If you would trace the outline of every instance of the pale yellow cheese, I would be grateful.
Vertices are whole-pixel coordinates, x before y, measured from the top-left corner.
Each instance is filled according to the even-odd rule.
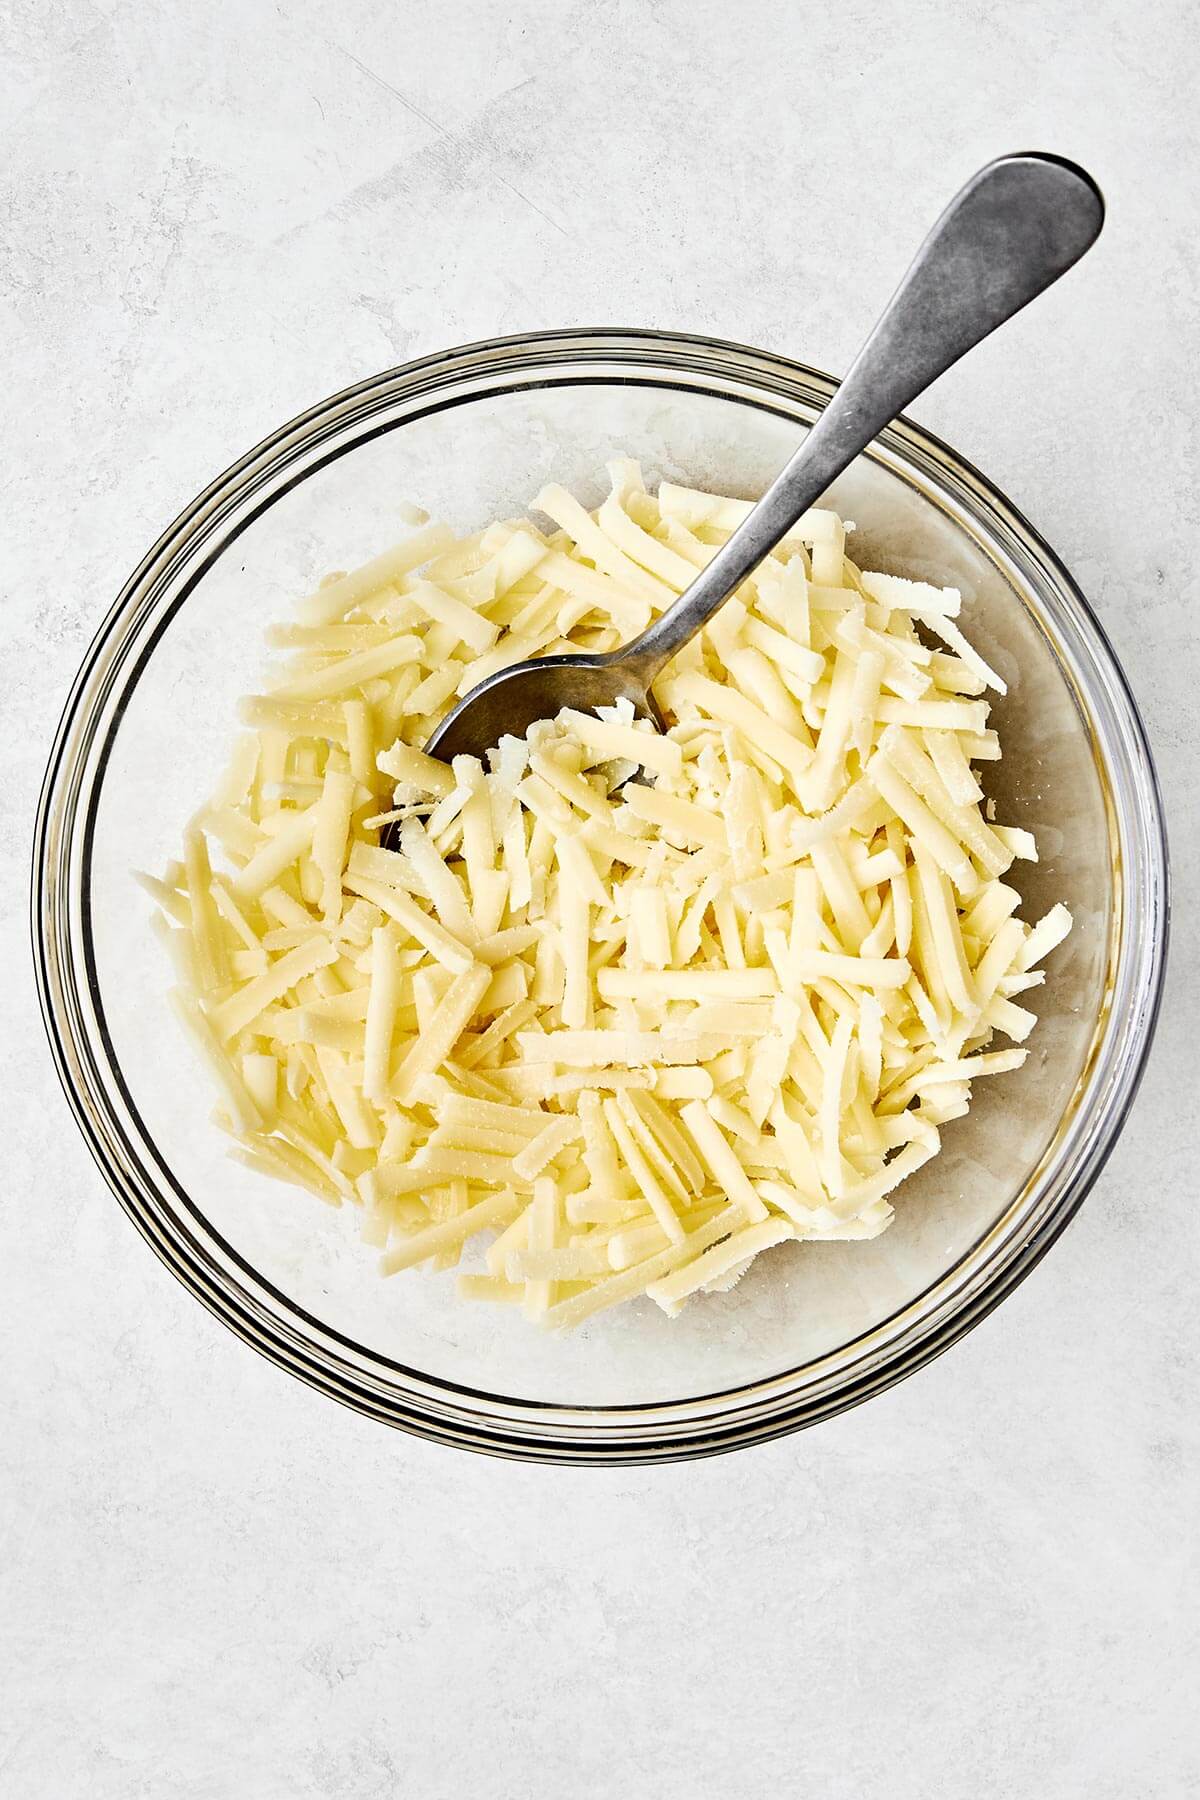
[[[1005,684],[973,646],[958,591],[855,569],[838,515],[813,508],[657,683],[662,734],[622,702],[599,717],[569,711],[450,769],[421,748],[438,717],[483,675],[536,652],[613,649],[645,626],[712,558],[751,504],[668,484],[648,493],[636,462],[618,458],[608,498],[593,512],[553,483],[536,500],[557,531],[504,520],[465,540],[429,525],[360,570],[326,581],[269,640],[288,660],[240,712],[249,728],[163,879],[142,877],[181,985],[175,1004],[220,1089],[219,1121],[248,1169],[362,1208],[363,1239],[383,1251],[385,1269],[454,1267],[479,1233],[499,1232],[482,1273],[457,1277],[461,1296],[521,1305],[530,1319],[560,1329],[646,1292],[672,1316],[694,1295],[728,1291],[756,1255],[787,1238],[865,1240],[887,1228],[897,1188],[939,1150],[941,1129],[968,1110],[974,1079],[1019,1069],[1035,1015],[1014,1000],[1044,979],[1039,965],[1071,928],[1061,904],[1031,929],[1016,916],[1018,892],[999,877],[1037,851],[1029,830],[992,821],[975,768],[1001,753],[982,693]],[[996,1031],[1019,1047],[989,1049]]]

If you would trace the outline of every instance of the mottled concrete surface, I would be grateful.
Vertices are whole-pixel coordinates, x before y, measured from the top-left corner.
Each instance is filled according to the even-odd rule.
[[[1198,592],[1195,20],[1186,4],[880,4],[462,4],[224,0],[205,6],[7,0],[0,97],[8,196],[4,211],[3,669],[8,770],[0,788],[3,1110],[0,1792],[17,1800],[264,1800],[797,1793],[833,1800],[1163,1799],[1197,1793],[1198,1246],[1195,1129]],[[453,342],[552,323],[671,324],[780,348],[837,371],[924,224],[958,180],[990,153],[1052,147],[1094,168],[1110,199],[1109,229],[1085,267],[915,409],[1005,487],[1072,565],[1104,619],[1145,709],[1174,823],[1178,929],[1163,1028],[1133,1121],[1094,1196],[1036,1276],[948,1358],[850,1417],[774,1447],[689,1468],[609,1474],[511,1467],[432,1449],[345,1413],[253,1357],[157,1265],[108,1195],[68,1120],[43,1049],[28,969],[24,896],[31,817],[49,737],[76,664],[113,592],[165,520],[235,454],[311,400],[379,367]]]

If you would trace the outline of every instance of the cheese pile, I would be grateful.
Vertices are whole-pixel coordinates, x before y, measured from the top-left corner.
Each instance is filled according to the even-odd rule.
[[[143,876],[178,975],[172,1000],[220,1085],[217,1120],[248,1167],[360,1209],[363,1238],[383,1251],[382,1270],[455,1266],[472,1238],[488,1245],[480,1270],[457,1277],[463,1296],[521,1303],[530,1318],[560,1328],[644,1293],[673,1315],[693,1293],[729,1287],[760,1251],[785,1239],[872,1238],[889,1224],[893,1190],[939,1150],[941,1128],[968,1110],[973,1079],[1018,1068],[1029,1032],[1035,1017],[1016,1001],[1072,922],[1061,905],[1030,929],[1004,876],[1014,858],[1037,855],[1028,832],[988,821],[973,766],[1001,755],[982,693],[1004,684],[960,633],[958,592],[859,569],[845,556],[845,525],[831,510],[811,510],[656,684],[666,735],[619,707],[603,718],[567,712],[477,760],[434,761],[418,748],[451,705],[487,673],[540,652],[614,648],[674,601],[747,513],[750,504],[664,483],[652,497],[635,462],[617,461],[609,496],[593,514],[555,485],[533,503],[555,529],[504,521],[462,541],[416,514],[409,538],[354,573],[329,578],[268,641],[286,656],[265,693],[247,699],[231,767],[161,879]]]

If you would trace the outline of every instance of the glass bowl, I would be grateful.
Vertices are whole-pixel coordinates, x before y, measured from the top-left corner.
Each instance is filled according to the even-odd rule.
[[[1142,723],[1094,615],[1050,550],[998,492],[944,445],[906,421],[895,423],[837,485],[833,500],[856,524],[856,560],[959,586],[970,635],[1011,684],[994,714],[1007,754],[984,773],[1003,820],[1035,829],[1043,860],[1019,868],[1027,918],[1065,898],[1077,923],[1032,1001],[1041,1017],[1022,1070],[979,1086],[971,1115],[946,1129],[944,1152],[900,1191],[895,1224],[873,1243],[784,1245],[758,1261],[742,1284],[669,1320],[648,1301],[601,1316],[572,1337],[546,1337],[509,1309],[460,1303],[450,1274],[411,1273],[383,1282],[350,1217],[232,1164],[208,1119],[213,1097],[165,1004],[169,974],[130,869],[156,869],[176,853],[182,824],[210,791],[234,725],[234,704],[263,662],[261,632],[330,568],[353,566],[399,536],[398,504],[412,498],[463,531],[521,511],[548,478],[598,500],[612,454],[639,456],[646,473],[753,497],[780,467],[835,387],[827,377],[790,361],[727,343],[653,332],[590,330],[503,339],[426,358],[349,388],[284,427],[225,472],[178,517],[136,570],[101,628],[72,689],[48,767],[35,843],[34,937],[44,1015],[66,1095],[103,1174],[137,1226],[182,1282],[244,1340],[318,1389],[378,1419],[443,1442],[517,1457],[605,1463],[665,1460],[721,1451],[810,1424],[864,1399],[942,1352],[1012,1289],[1062,1231],[1104,1163],[1130,1106],[1151,1037],[1162,977],[1167,921],[1166,853],[1160,805]]]

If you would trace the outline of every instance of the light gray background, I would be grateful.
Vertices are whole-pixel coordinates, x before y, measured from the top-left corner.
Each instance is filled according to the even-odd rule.
[[[1188,5],[923,3],[464,4],[231,0],[157,7],[97,0],[3,0],[4,364],[0,954],[4,1121],[0,1467],[0,1792],[17,1800],[321,1800],[808,1794],[823,1800],[1159,1798],[1197,1793],[1198,1294],[1196,836],[1198,593],[1196,28]],[[1006,489],[1074,568],[1113,638],[1145,710],[1173,818],[1177,924],[1168,1003],[1141,1101],[1106,1175],[1060,1246],[1002,1310],[936,1366],[854,1414],[794,1440],[698,1466],[612,1474],[512,1467],[426,1447],[347,1414],[255,1358],[184,1295],[124,1220],[75,1137],[41,1042],[26,955],[25,888],[31,818],[48,740],[75,666],[112,594],[160,526],[231,457],[311,401],[373,370],[454,342],[544,325],[620,323],[710,330],[842,369],[925,224],[977,162],[1006,149],[1060,150],[1094,169],[1111,204],[1106,234],[1084,266],[915,409]]]

